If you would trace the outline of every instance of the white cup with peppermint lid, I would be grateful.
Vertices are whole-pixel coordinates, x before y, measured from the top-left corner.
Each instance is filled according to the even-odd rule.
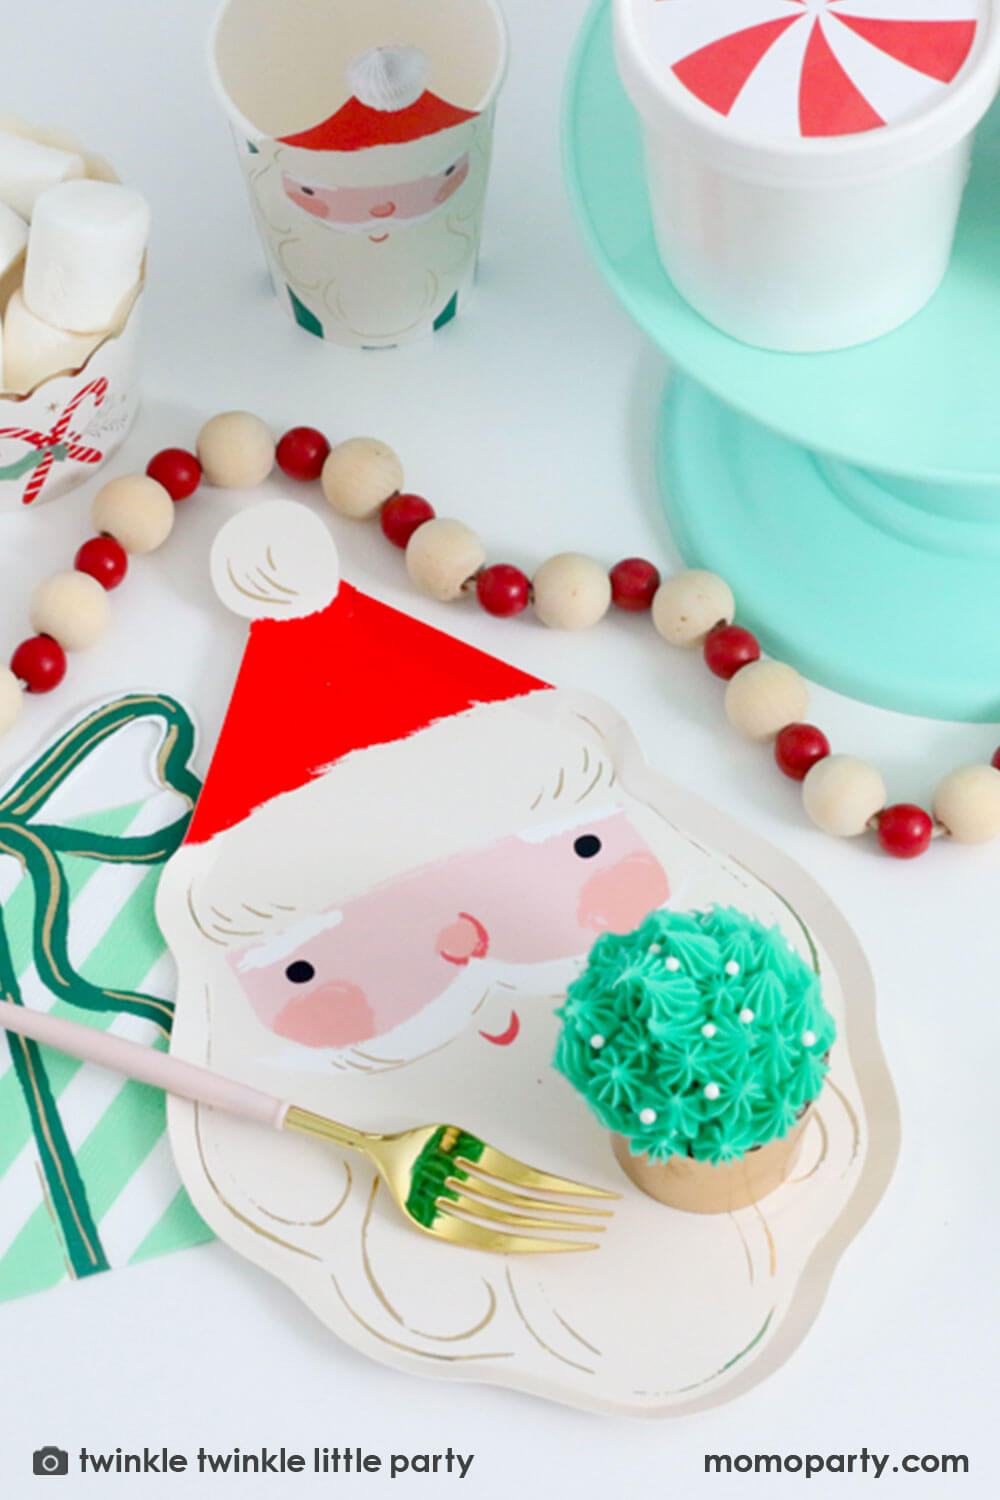
[[[1000,17],[992,0],[615,0],[615,48],[620,74],[643,123],[649,189],[660,257],[675,286],[704,317],[742,342],[796,353],[846,348],[879,337],[914,316],[935,291],[947,267],[968,166],[973,132],[1000,85]]]

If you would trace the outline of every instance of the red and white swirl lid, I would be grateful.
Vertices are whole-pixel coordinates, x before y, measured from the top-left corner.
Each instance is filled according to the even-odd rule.
[[[871,131],[910,119],[934,106],[966,66],[982,19],[984,0],[644,0],[650,61],[658,69],[666,68],[689,94],[742,131],[785,139],[845,136]]]

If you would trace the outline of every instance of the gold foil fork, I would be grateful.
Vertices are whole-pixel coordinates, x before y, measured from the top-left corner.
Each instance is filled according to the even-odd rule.
[[[576,1238],[544,1238],[548,1234],[590,1235],[602,1233],[611,1210],[599,1204],[620,1196],[545,1172],[505,1154],[459,1126],[441,1124],[416,1127],[394,1134],[376,1134],[356,1130],[292,1105],[285,1114],[283,1128],[302,1132],[366,1155],[379,1172],[395,1202],[412,1224],[430,1235],[465,1247],[504,1253],[548,1253],[596,1249],[595,1241]]]

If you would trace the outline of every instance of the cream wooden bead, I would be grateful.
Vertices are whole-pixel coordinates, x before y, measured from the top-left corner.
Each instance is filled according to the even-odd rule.
[[[539,568],[532,579],[533,599],[535,610],[540,620],[551,628],[573,630],[588,628],[602,619],[611,604],[611,583],[607,570],[594,559],[583,554],[568,552],[549,557]]]
[[[247,411],[229,411],[214,416],[202,427],[197,440],[197,453],[206,481],[213,486],[229,489],[251,489],[262,483],[274,468],[276,447],[270,429],[259,417]]]
[[[804,808],[811,821],[823,831],[839,837],[855,837],[864,833],[870,821],[886,805],[886,788],[880,773],[866,762],[849,755],[838,754],[829,756],[817,762],[805,776],[802,791]]]
[[[662,582],[653,600],[652,615],[654,626],[663,638],[673,645],[681,647],[699,646],[713,627],[720,623],[732,624],[735,613],[735,602],[731,589],[720,576],[705,570],[686,570],[668,577]]]
[[[770,660],[759,660],[743,666],[728,683],[725,695],[725,711],[733,727],[753,741],[770,741],[788,724],[804,720],[808,707],[808,690],[805,682],[795,669],[781,662]]]
[[[9,668],[0,668],[0,735],[6,734],[18,719],[23,702],[23,690],[20,682]]]
[[[154,551],[165,542],[173,527],[175,516],[174,502],[164,487],[147,475],[133,474],[118,477],[108,482],[98,492],[92,505],[92,520],[95,530],[113,537],[129,554],[144,554]]]
[[[110,624],[111,610],[107,595],[101,584],[86,573],[66,571],[54,575],[38,586],[30,600],[29,617],[34,632],[52,637],[67,651],[86,650],[103,635]]]
[[[406,547],[406,566],[411,581],[425,593],[442,602],[456,600],[461,594],[463,584],[481,568],[485,560],[485,550],[478,536],[461,521],[439,518],[424,522],[412,535]]]
[[[355,519],[365,519],[374,515],[384,502],[403,488],[404,472],[400,460],[391,448],[375,439],[358,436],[334,447],[325,461],[321,477],[321,485],[327,501],[337,513]]]
[[[972,844],[988,842],[1000,835],[1000,771],[988,764],[975,764],[956,769],[944,777],[935,791],[932,806],[934,816],[956,842]]]

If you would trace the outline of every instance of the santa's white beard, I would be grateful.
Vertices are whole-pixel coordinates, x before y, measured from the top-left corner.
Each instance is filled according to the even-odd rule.
[[[360,344],[387,344],[404,339],[432,321],[473,274],[485,181],[472,176],[442,209],[416,223],[399,222],[382,226],[389,239],[374,244],[367,232],[338,231],[293,204],[284,193],[278,161],[255,172],[251,180],[259,214],[271,231],[264,236],[275,247],[276,273],[326,329],[332,323]]]

